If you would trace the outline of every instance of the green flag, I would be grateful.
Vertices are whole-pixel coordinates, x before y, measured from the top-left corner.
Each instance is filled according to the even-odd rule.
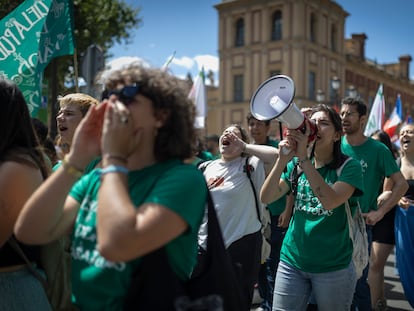
[[[18,85],[26,99],[28,106],[32,116],[36,115],[41,103],[41,83],[44,69],[53,57],[74,54],[74,45],[72,9],[72,0],[26,0],[7,16],[0,21],[0,74],[13,81]]]

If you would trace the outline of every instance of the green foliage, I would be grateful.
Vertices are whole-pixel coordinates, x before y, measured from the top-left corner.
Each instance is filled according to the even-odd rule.
[[[75,37],[78,51],[84,52],[90,44],[96,44],[102,47],[105,52],[116,43],[129,43],[131,38],[131,30],[141,25],[141,19],[137,16],[141,9],[131,7],[123,1],[109,0],[74,0]]]

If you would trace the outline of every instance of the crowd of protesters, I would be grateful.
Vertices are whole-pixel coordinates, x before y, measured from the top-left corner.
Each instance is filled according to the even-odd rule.
[[[275,140],[270,137],[270,120],[258,120],[251,114],[246,116],[247,132],[242,124],[230,124],[220,133],[202,137],[194,127],[195,110],[186,88],[179,79],[161,69],[141,67],[135,64],[112,72],[104,78],[105,96],[100,103],[90,96],[82,93],[68,94],[58,99],[60,110],[56,117],[59,133],[54,150],[38,119],[31,119],[23,96],[14,82],[0,79],[0,94],[5,112],[0,123],[3,135],[0,157],[0,188],[3,193],[0,211],[0,310],[52,310],[47,295],[32,270],[46,276],[38,259],[41,246],[63,237],[70,239],[72,306],[80,310],[133,310],[144,296],[131,292],[131,283],[141,285],[144,275],[164,283],[169,276],[156,271],[141,271],[146,257],[162,250],[160,260],[181,283],[191,280],[193,270],[203,258],[208,234],[208,222],[204,212],[209,191],[213,200],[225,247],[237,274],[243,293],[243,311],[252,308],[254,288],[258,288],[262,301],[256,310],[340,310],[379,311],[387,309],[384,291],[384,265],[395,245],[398,259],[405,248],[413,248],[413,236],[401,231],[405,224],[411,231],[414,194],[414,127],[408,124],[401,129],[399,137],[401,152],[395,159],[389,137],[383,131],[367,138],[363,133],[367,119],[367,107],[360,98],[343,98],[340,112],[327,105],[320,104],[306,111],[305,131],[288,129]],[[353,244],[349,237],[346,210],[348,206],[353,213],[360,207],[365,219],[371,262],[358,280],[352,260]],[[401,259],[400,274],[406,292],[414,288],[412,266]],[[170,295],[154,287],[153,309],[158,311]],[[30,260],[25,261],[13,246],[14,240]],[[310,138],[311,123],[316,127],[318,133]],[[151,269],[158,270],[155,262]]]

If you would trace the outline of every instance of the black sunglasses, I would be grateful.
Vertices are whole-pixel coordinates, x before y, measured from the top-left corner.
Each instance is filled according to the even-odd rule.
[[[139,91],[139,87],[137,83],[133,83],[135,84],[124,86],[122,89],[118,90],[109,90],[108,93],[108,98],[112,95],[116,95],[121,102],[126,106],[132,103],[134,100]]]

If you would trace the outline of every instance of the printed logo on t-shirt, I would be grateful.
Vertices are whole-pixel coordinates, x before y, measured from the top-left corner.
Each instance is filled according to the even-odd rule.
[[[208,182],[207,183],[209,189],[218,188],[216,187],[223,186],[224,182],[224,177],[216,177],[214,178],[209,178]]]
[[[107,260],[101,255],[97,249],[96,215],[97,203],[91,196],[87,195],[82,201],[76,222],[76,225],[74,229],[74,236],[72,244],[71,253],[73,260],[84,262],[91,266],[101,269],[113,269],[117,271],[121,271],[125,270],[126,266],[125,262],[112,262]]]
[[[360,159],[360,164],[362,168],[362,173],[364,174],[367,168],[368,168],[368,164],[367,161],[366,163],[364,159]]]
[[[294,207],[295,211],[300,211],[316,216],[329,216],[333,215],[333,210],[325,210],[317,196],[312,191],[308,180],[301,178],[298,180],[298,193],[296,194],[295,205]],[[332,184],[329,181],[328,184]]]

